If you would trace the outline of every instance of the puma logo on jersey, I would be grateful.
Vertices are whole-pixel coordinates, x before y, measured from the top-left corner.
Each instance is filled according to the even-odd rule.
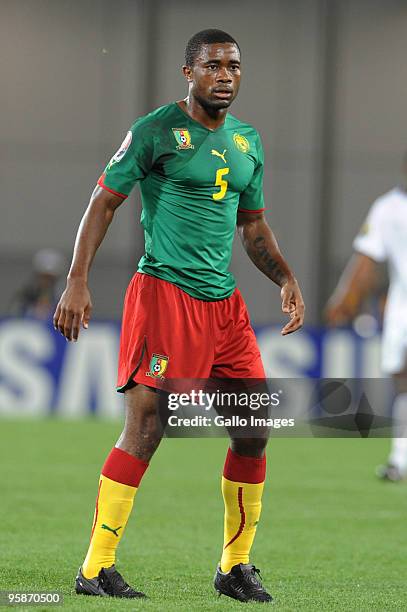
[[[225,164],[227,163],[226,160],[225,155],[227,150],[226,149],[222,152],[224,153],[219,153],[217,150],[213,149],[211,150],[211,154],[218,157],[222,159]]]

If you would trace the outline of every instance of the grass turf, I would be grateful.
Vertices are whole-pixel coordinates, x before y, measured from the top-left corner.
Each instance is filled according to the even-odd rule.
[[[144,602],[81,597],[74,595],[73,582],[76,570],[86,552],[100,467],[120,430],[120,424],[97,421],[64,422],[55,420],[38,421],[0,421],[1,496],[0,563],[0,589],[61,591],[64,595],[64,610],[137,610],[156,611],[228,610],[241,609],[242,604],[213,594],[212,578],[221,549],[223,512],[219,481],[227,443],[225,439],[165,439],[143,481],[127,531],[119,550],[117,565],[131,584],[147,593],[150,598]],[[406,554],[405,520],[407,503],[405,485],[377,482],[372,469],[387,454],[387,440],[280,439],[271,442],[268,452],[268,480],[264,495],[262,516],[251,559],[262,568],[264,582],[275,598],[274,608],[282,610],[398,610],[407,609],[407,597],[403,570]]]

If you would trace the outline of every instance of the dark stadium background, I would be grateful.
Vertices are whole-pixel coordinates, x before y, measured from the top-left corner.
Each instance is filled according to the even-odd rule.
[[[0,447],[2,468],[0,506],[5,551],[0,572],[0,588],[63,590],[71,610],[83,604],[70,597],[74,573],[86,547],[99,466],[120,430],[121,400],[113,391],[120,315],[124,291],[143,249],[138,190],[122,206],[94,262],[90,283],[95,307],[90,329],[76,346],[67,346],[46,321],[12,316],[11,299],[31,276],[34,254],[45,247],[58,250],[69,260],[78,223],[97,178],[136,117],[185,95],[186,89],[180,70],[186,41],[194,32],[210,26],[225,29],[237,39],[242,47],[243,82],[232,112],[260,131],[266,154],[265,189],[267,217],[300,283],[307,307],[306,329],[286,339],[278,336],[282,320],[278,291],[257,271],[236,241],[232,267],[256,328],[268,374],[272,377],[379,377],[380,332],[371,317],[360,320],[355,329],[325,330],[322,310],[351,251],[352,241],[373,200],[399,182],[401,158],[406,149],[407,67],[407,4],[404,0],[268,0],[207,2],[150,0],[0,0],[1,95],[0,352]],[[267,513],[254,552],[283,609],[404,609],[407,602],[398,571],[404,555],[405,488],[384,486],[374,480],[374,467],[387,453],[387,440],[294,440],[278,440],[270,449],[270,487]],[[226,440],[167,440],[146,483],[146,497],[122,546],[124,559],[150,583],[151,609],[224,609],[236,606],[213,600],[209,581],[217,560],[222,520],[218,479]],[[204,470],[201,489],[191,486],[196,470]],[[192,553],[195,536],[202,547],[198,560]],[[165,522],[177,513],[173,528]],[[71,540],[62,525],[76,533]],[[44,531],[37,525],[46,516]],[[175,490],[179,504],[171,502]],[[180,577],[190,577],[189,587]],[[165,533],[156,531],[165,523]]]

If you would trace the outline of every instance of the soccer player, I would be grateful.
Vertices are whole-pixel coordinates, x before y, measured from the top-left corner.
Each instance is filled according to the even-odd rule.
[[[76,593],[125,597],[143,597],[126,583],[115,568],[115,551],[123,534],[144,472],[161,439],[162,431],[156,412],[163,379],[264,379],[265,372],[245,305],[229,269],[235,227],[253,264],[281,288],[282,310],[291,318],[282,331],[283,335],[296,331],[303,324],[304,304],[296,279],[281,254],[273,234],[264,217],[262,145],[257,130],[227,113],[237,94],[241,77],[240,49],[236,41],[224,31],[210,29],[195,34],[187,44],[183,72],[189,86],[187,99],[166,105],[137,120],[101,176],[79,228],[67,284],[54,316],[54,325],[69,341],[77,341],[81,323],[86,330],[90,320],[91,300],[87,285],[89,267],[115,212],[138,181],[142,197],[142,223],[145,234],[145,253],[127,290],[124,306],[119,360],[118,391],[124,393],[126,415],[124,429],[102,468],[89,548],[76,580]],[[223,471],[222,490],[225,507],[223,552],[215,577],[215,590],[241,601],[268,601],[272,599],[260,582],[257,570],[248,560],[259,519],[266,466],[266,436],[243,437],[232,437]]]
[[[396,395],[393,406],[393,436],[390,454],[386,465],[378,467],[377,474],[380,478],[391,481],[399,481],[407,475],[407,305],[407,154],[403,163],[404,185],[396,187],[377,199],[371,207],[366,220],[354,242],[355,253],[352,257],[327,305],[326,313],[328,322],[332,325],[340,325],[348,322],[355,317],[363,300],[371,293],[375,285],[378,263],[387,261],[390,273],[390,285],[384,313],[382,344],[382,371],[392,376],[395,384]]]

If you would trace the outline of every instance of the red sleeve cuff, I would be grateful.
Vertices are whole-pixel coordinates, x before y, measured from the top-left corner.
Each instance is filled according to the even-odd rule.
[[[250,209],[238,208],[238,212],[251,213],[257,213],[265,211],[267,209],[264,207],[260,209]]]
[[[105,185],[104,181],[105,177],[105,173],[103,173],[100,177],[97,182],[98,185],[107,191],[115,195],[124,199],[128,197],[127,195],[114,190]]]

